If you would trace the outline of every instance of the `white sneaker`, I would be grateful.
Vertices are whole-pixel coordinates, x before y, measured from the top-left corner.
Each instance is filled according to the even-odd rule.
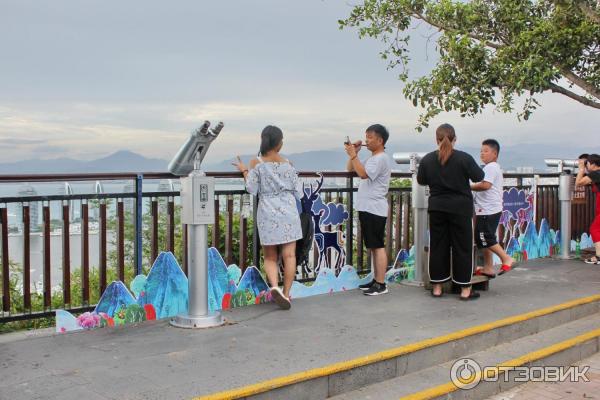
[[[287,310],[291,308],[291,304],[290,300],[286,297],[278,287],[273,287],[275,288],[271,288],[270,293],[273,300],[279,307],[285,310]]]

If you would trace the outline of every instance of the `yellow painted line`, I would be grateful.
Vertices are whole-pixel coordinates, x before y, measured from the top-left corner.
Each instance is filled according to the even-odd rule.
[[[496,377],[505,373],[507,368],[511,368],[520,367],[528,363],[540,360],[570,348],[600,337],[600,328],[581,335],[530,353],[514,359],[501,363],[491,369],[490,377]],[[430,400],[453,392],[460,389],[453,383],[449,382],[444,384],[434,387],[406,396],[400,398],[400,400]],[[475,380],[481,379],[482,371],[475,375]]]
[[[323,367],[308,370],[264,381],[254,384],[234,389],[203,396],[196,397],[192,400],[214,400],[237,399],[265,392],[297,383],[326,376],[382,361],[391,359],[420,350],[496,329],[560,311],[590,303],[600,301],[600,295],[593,295],[545,308],[495,321],[465,329],[441,336],[360,357],[350,360],[336,363]]]

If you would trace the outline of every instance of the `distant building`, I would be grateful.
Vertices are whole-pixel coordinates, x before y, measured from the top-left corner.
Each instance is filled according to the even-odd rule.
[[[99,207],[90,207],[89,210],[90,219],[97,221],[99,218],[100,212]],[[104,187],[101,181],[96,181],[94,190],[96,194],[100,194],[104,193]]]
[[[516,171],[518,172],[516,173],[525,173],[530,174],[534,173],[534,167],[524,166],[526,167],[517,167]]]
[[[23,203],[20,204],[17,208],[17,216],[21,221],[21,225],[23,224],[22,220],[23,216],[23,209],[22,204],[29,204],[30,225],[30,229],[32,232],[36,232],[40,230],[40,202],[31,202],[27,203],[26,197],[33,197],[39,195],[32,185],[24,184],[19,189],[16,196],[25,198]]]
[[[135,199],[131,198],[124,198],[123,201],[124,211],[127,215],[127,213],[133,214],[135,209]],[[135,187],[133,183],[132,182],[128,182],[123,188],[123,193],[135,193]]]
[[[67,182],[65,182],[63,186],[59,187],[58,192],[59,195],[73,195],[74,193],[71,185]],[[76,215],[75,214],[75,202],[74,200],[70,200],[68,201],[69,209],[69,219],[71,222],[75,220]]]
[[[175,191],[175,189],[174,184],[172,179],[167,179],[169,180],[162,180],[159,182],[158,189],[157,191],[162,192],[171,192]],[[159,213],[161,214],[165,214],[169,211],[167,210],[168,204],[168,202],[166,197],[163,197],[159,198]]]

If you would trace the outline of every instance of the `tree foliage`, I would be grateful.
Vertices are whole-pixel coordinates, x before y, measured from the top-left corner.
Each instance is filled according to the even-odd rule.
[[[514,111],[516,98],[524,97],[524,102],[518,113],[519,118],[527,119],[539,105],[536,96],[543,92],[558,93],[587,106],[600,109],[600,5],[591,0],[364,0],[362,4],[355,6],[347,19],[339,21],[340,28],[356,27],[360,37],[372,37],[383,41],[385,49],[381,54],[391,68],[400,67],[399,78],[406,83],[403,94],[415,105],[426,109],[419,119],[418,131],[422,130],[432,118],[444,111],[457,111],[463,116],[474,116],[490,105],[505,113]],[[426,24],[436,29],[435,38],[439,61],[428,75],[412,80],[408,78],[410,33],[417,23]]]

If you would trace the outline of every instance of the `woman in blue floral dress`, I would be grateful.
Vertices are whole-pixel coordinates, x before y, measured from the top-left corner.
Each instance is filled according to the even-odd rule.
[[[267,126],[262,130],[259,157],[251,160],[248,169],[238,156],[237,161],[233,163],[242,173],[246,182],[246,188],[248,192],[254,195],[258,194],[259,201],[257,215],[257,225],[264,256],[264,266],[271,289],[272,298],[280,307],[286,309],[290,308],[289,294],[296,271],[296,260],[295,253],[296,241],[302,237],[302,232],[296,200],[302,198],[302,191],[299,185],[298,174],[291,164],[279,154],[283,144],[283,132],[276,126]],[[278,246],[280,246],[284,265],[284,282],[283,293],[278,286]]]

